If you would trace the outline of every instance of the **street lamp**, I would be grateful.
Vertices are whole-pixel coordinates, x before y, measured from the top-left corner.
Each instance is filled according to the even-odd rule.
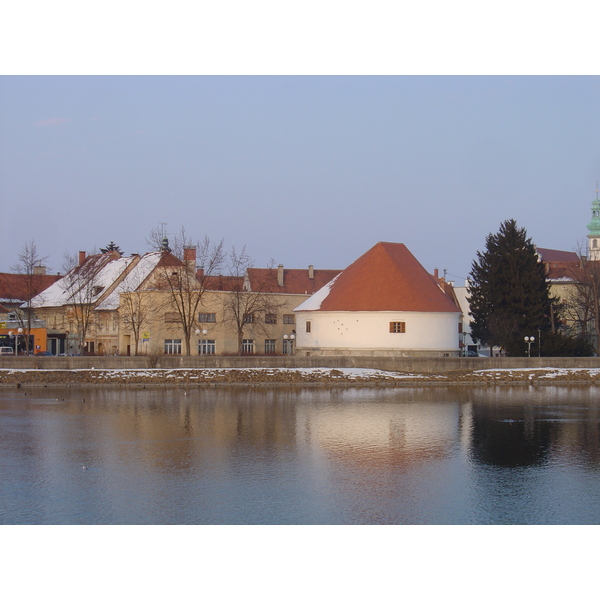
[[[201,330],[197,329],[195,331],[199,341],[201,333],[203,336],[204,340],[206,340],[207,330],[205,329]],[[205,344],[200,344],[199,351],[199,355],[201,355],[205,354]]]
[[[19,327],[16,334],[11,330],[8,333],[9,337],[13,338],[14,336],[15,342],[14,351],[14,355],[17,356],[18,352],[18,345],[19,335],[23,333],[23,328]]]
[[[524,340],[528,345],[528,357],[532,356],[530,354],[530,352],[531,344],[535,341],[535,337],[533,336],[526,336],[525,335]]]
[[[293,353],[293,342],[295,339],[295,335],[293,334],[290,335],[284,334],[283,339],[284,339],[284,343],[289,340],[289,344],[286,344],[287,354],[290,355]]]

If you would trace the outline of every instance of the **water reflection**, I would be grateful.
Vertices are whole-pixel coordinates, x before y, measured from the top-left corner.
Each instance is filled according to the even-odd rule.
[[[0,504],[0,523],[552,523],[600,523],[599,424],[599,394],[595,388],[506,388],[303,389],[217,388],[179,390],[61,390],[5,393],[0,399],[0,462],[4,474]]]

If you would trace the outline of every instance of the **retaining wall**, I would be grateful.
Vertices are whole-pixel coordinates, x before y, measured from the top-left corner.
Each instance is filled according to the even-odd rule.
[[[92,356],[88,357],[0,357],[0,369],[139,369],[160,368],[164,369],[185,368],[295,368],[325,367],[334,368],[368,368],[392,371],[426,373],[442,373],[454,371],[470,371],[480,369],[553,367],[558,368],[600,368],[600,357],[518,358],[495,357],[491,358],[415,357],[329,356],[325,357],[279,356],[172,356],[147,357]]]

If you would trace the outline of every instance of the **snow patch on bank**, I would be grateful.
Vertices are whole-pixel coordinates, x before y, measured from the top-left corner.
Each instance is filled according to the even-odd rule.
[[[95,378],[113,378],[124,379],[135,377],[162,378],[166,377],[175,379],[187,374],[199,376],[203,378],[217,377],[226,373],[253,373],[267,376],[272,375],[294,373],[303,376],[320,376],[350,380],[361,379],[428,379],[433,376],[418,374],[392,372],[375,369],[349,368],[259,368],[201,368],[151,369],[71,369],[67,370],[61,369],[45,370],[41,372],[83,372],[92,373]],[[6,373],[33,372],[40,373],[39,369],[6,369],[1,371]]]

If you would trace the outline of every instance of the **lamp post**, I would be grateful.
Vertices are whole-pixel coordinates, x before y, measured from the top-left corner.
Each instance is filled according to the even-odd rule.
[[[198,338],[198,342],[200,339],[200,335],[202,334],[203,335],[203,339],[206,340],[207,330],[205,329],[202,330],[196,329],[195,332]],[[201,355],[205,354],[205,343],[204,345],[200,344],[199,351],[199,355]]]
[[[14,355],[17,356],[18,354],[18,345],[19,337],[23,332],[23,328],[19,327],[16,333],[14,333],[11,329],[8,333],[9,337],[14,338],[14,344],[15,342],[14,351]]]
[[[295,338],[294,334],[289,335],[289,337],[286,333],[283,337],[285,344],[285,341],[290,341],[288,342],[290,343],[286,344],[287,352],[285,352],[289,355],[293,355],[293,342]]]
[[[535,337],[533,336],[526,336],[525,335],[524,340],[528,345],[528,357],[532,356],[531,355],[530,352],[531,344],[535,341]]]

